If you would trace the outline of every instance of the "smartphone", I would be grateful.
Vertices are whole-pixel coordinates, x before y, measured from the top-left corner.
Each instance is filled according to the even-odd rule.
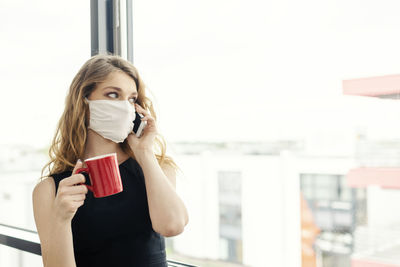
[[[133,132],[137,135],[135,136],[140,137],[142,134],[144,129],[147,124],[147,121],[142,121],[141,118],[145,117],[137,112],[134,113],[136,113],[135,120],[133,122],[134,126],[133,127]]]

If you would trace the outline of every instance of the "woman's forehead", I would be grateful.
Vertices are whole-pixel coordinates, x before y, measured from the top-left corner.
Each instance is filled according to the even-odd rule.
[[[112,88],[117,90],[122,91],[128,94],[132,94],[137,93],[136,83],[135,83],[134,79],[125,73],[121,72],[113,72],[112,74],[111,72],[103,82],[98,84],[97,89],[99,89]]]

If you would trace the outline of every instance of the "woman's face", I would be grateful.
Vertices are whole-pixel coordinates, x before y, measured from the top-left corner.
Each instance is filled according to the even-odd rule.
[[[136,85],[134,81],[130,76],[125,73],[121,71],[116,71],[109,74],[104,82],[97,84],[96,88],[94,89],[88,97],[89,100],[129,100],[133,105],[136,101],[138,96]]]

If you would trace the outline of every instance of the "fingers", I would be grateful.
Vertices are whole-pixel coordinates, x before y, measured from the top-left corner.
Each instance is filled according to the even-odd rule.
[[[75,175],[71,175],[71,176],[60,181],[60,186],[71,186],[77,184],[84,183],[86,180],[85,176],[82,174],[73,174]]]
[[[139,113],[145,115],[145,116],[150,115],[150,113],[139,105],[137,104],[135,104],[135,107],[138,112]]]
[[[80,202],[85,200],[86,199],[86,195],[84,194],[79,194],[75,195],[71,195],[70,197],[70,200],[77,202]]]
[[[139,105],[137,104],[135,104],[136,110],[145,117],[141,118],[142,121],[145,121],[151,124],[151,125],[155,125],[155,120],[150,113]],[[146,131],[146,128],[145,129]]]
[[[79,158],[72,172],[72,175],[69,177],[62,180],[61,179],[60,186],[71,186],[77,184],[83,183],[87,180],[86,179],[83,174],[75,174],[75,173],[78,169],[82,168],[83,164],[81,160]]]
[[[85,200],[76,200],[76,201],[69,198],[68,201],[68,210],[71,212],[75,213],[77,209],[83,205]]]
[[[72,195],[75,194],[87,194],[88,192],[88,188],[84,185],[76,185],[78,186],[73,186],[68,188],[68,193]]]
[[[72,172],[72,174],[76,174],[74,173],[80,168],[82,168],[83,164],[81,160],[79,158],[78,161],[77,161],[75,166]]]
[[[150,115],[146,115],[141,119],[142,121],[155,122],[154,118]]]
[[[81,185],[87,180],[83,174],[74,174],[80,167],[81,169],[83,164],[79,159],[74,168],[71,176],[63,179],[60,181],[56,197],[55,205],[59,215],[65,219],[72,219],[76,212],[78,208],[84,205],[85,200],[88,189],[85,185]]]
[[[87,187],[84,185],[71,186],[67,186],[63,185],[65,186],[60,186],[58,191],[60,195],[75,195],[82,194],[86,195],[88,191]]]

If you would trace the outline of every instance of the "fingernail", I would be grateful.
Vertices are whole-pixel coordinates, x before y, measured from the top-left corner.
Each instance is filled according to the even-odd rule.
[[[79,159],[78,158],[77,163],[81,163],[83,162]]]

